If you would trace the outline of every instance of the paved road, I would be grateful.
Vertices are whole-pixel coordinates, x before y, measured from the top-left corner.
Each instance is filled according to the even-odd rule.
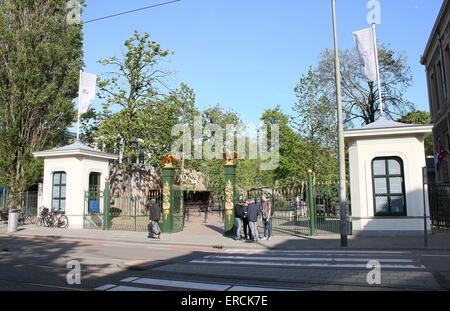
[[[147,244],[127,242],[85,240],[81,241],[54,239],[4,237],[0,239],[0,290],[102,290],[106,291],[129,290],[144,290],[148,291],[165,290],[212,290],[223,291],[246,290],[258,291],[275,290],[401,290],[409,289],[420,290],[435,290],[450,289],[450,252],[446,251],[336,250],[283,250],[249,249],[245,243],[236,242],[236,248],[216,249],[203,249],[190,246]],[[367,275],[372,269],[367,269],[367,263],[371,260],[377,260],[381,265],[381,285],[371,285],[367,284]],[[72,260],[78,260],[81,265],[81,284],[68,285],[66,274],[72,270],[65,265]]]

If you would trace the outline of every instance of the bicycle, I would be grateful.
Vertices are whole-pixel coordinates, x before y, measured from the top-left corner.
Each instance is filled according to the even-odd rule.
[[[33,224],[33,221],[30,212],[24,212],[23,210],[19,210],[18,213],[19,213],[18,218],[18,224],[20,225]]]
[[[43,207],[40,214],[37,219],[36,224],[37,227],[43,226],[48,227],[68,228],[68,217],[65,215],[60,211],[54,211],[50,212],[48,208]]]

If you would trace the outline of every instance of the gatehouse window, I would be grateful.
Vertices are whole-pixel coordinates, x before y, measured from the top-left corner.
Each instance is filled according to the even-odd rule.
[[[381,158],[377,158],[372,161],[372,175],[375,212],[375,216],[406,216],[406,202],[404,182],[404,178],[403,161],[397,157],[385,157]]]
[[[65,211],[66,203],[66,173],[64,172],[55,172],[54,174],[53,172],[52,191],[52,204],[51,209],[54,211],[64,212]]]
[[[89,175],[89,191],[91,191],[96,192],[100,190],[100,173],[95,172],[91,172]]]

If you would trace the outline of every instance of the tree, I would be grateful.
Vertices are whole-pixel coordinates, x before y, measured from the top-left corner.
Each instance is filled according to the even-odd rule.
[[[373,82],[364,82],[361,77],[359,56],[356,49],[340,51],[343,104],[345,116],[345,122],[347,126],[352,126],[354,121],[359,121],[363,124],[368,124],[374,122],[379,115],[379,99],[378,84]],[[412,77],[410,69],[406,62],[406,55],[402,52],[396,53],[385,45],[381,45],[378,50],[382,88],[382,96],[386,115],[393,120],[414,109],[414,104],[404,98],[404,93],[411,85]],[[320,55],[317,73],[320,77],[321,85],[325,92],[325,96],[332,102],[334,102],[335,94],[335,77],[334,52],[326,48]]]
[[[231,110],[224,110],[219,104],[205,109],[202,113],[202,125],[204,128],[208,125],[218,125],[223,131],[223,135],[225,135],[225,130],[227,125],[242,126],[242,122],[240,116],[235,112]],[[202,170],[205,174],[206,180],[212,187],[212,192],[215,194],[222,194],[225,188],[224,165],[221,159],[202,159],[199,163],[197,160],[197,169]],[[206,141],[212,140],[210,139],[217,134],[213,130],[210,136],[205,136],[204,132],[202,139],[204,145]],[[225,136],[219,138],[224,140]]]
[[[430,113],[426,111],[413,111],[398,119],[397,122],[399,122],[409,124],[423,124],[425,125],[430,124]],[[433,140],[432,135],[428,135],[425,139],[425,151],[427,156],[432,156],[433,154]]]
[[[305,143],[305,147],[309,156],[304,160],[308,167],[313,170],[321,178],[334,178],[337,166],[337,156],[336,152],[337,148],[337,140],[336,136],[337,128],[336,114],[332,104],[322,91],[320,78],[318,74],[310,68],[307,75],[303,75],[300,80],[294,91],[297,99],[293,109],[296,114],[292,117],[292,121],[297,132],[303,139]]]
[[[171,130],[174,125],[184,121],[185,116],[195,112],[195,94],[187,85],[182,84],[179,89],[166,91],[167,87],[165,80],[171,73],[161,67],[161,62],[172,52],[162,49],[158,43],[150,39],[150,35],[146,33],[142,34],[135,32],[131,38],[124,42],[125,51],[121,59],[114,57],[102,59],[98,62],[114,69],[99,81],[99,98],[103,100],[102,109],[97,115],[98,121],[93,123],[95,129],[94,138],[97,143],[103,144],[111,149],[115,146],[120,152],[119,166],[123,170],[125,191],[131,191],[131,182],[130,177],[140,167],[136,163],[136,157],[140,150],[145,150],[148,156],[147,164],[160,165],[160,157],[171,151],[171,145],[175,138],[171,136]]]
[[[412,111],[398,119],[397,122],[399,122],[409,124],[422,124],[427,125],[425,124],[430,124],[430,113],[426,111]]]
[[[281,108],[278,104],[275,108],[265,110],[260,119],[267,125],[278,124],[279,128],[279,145],[280,159],[278,167],[272,172],[266,172],[265,174],[270,173],[272,178],[272,185],[278,184],[280,186],[298,186],[302,180],[306,180],[306,173],[309,168],[307,159],[308,157],[306,145],[301,136],[296,133],[290,125],[290,117],[281,111]],[[270,182],[267,177],[262,179]]]
[[[83,65],[82,28],[79,24],[67,24],[66,0],[45,1],[41,0],[3,0],[0,7],[0,95],[0,184],[6,186],[12,195],[16,195],[38,180],[42,172],[42,161],[33,157],[32,152],[53,148],[63,140],[64,132],[75,118],[74,106],[72,101],[77,95],[79,71]]]

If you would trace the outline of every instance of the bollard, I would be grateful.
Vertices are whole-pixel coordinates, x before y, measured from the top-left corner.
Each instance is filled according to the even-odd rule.
[[[15,211],[10,211],[8,217],[8,233],[16,232],[17,231],[18,223],[18,218],[19,214],[18,212],[14,210]]]

